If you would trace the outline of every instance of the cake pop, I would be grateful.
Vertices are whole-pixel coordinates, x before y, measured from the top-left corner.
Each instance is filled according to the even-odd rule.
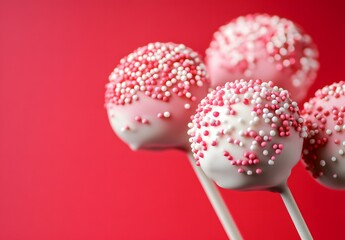
[[[160,150],[172,148],[178,148],[188,152],[188,145],[187,124],[199,101],[207,94],[209,87],[209,82],[204,64],[197,53],[181,44],[155,42],[139,48],[121,60],[119,64],[109,76],[109,82],[106,86],[105,103],[111,125],[116,134],[134,150],[140,149],[155,150]],[[193,167],[228,236],[234,239],[242,239],[242,238],[219,193],[214,184],[204,174],[201,169],[195,167],[194,161]]]
[[[206,175],[213,180],[221,187],[229,189],[246,190],[266,190],[280,192],[285,202],[298,230],[303,237],[309,239],[310,234],[286,185],[287,180],[291,172],[292,167],[299,161],[301,153],[303,140],[306,135],[303,119],[300,115],[297,103],[290,99],[288,91],[273,85],[273,82],[264,82],[260,80],[237,80],[229,82],[208,94],[200,103],[189,125],[189,132],[192,151],[197,164],[201,166]]]
[[[227,24],[220,27],[218,31],[214,33],[214,37],[209,47],[206,51],[206,62],[210,76],[212,88],[223,85],[228,81],[233,81],[236,79],[255,79],[259,78],[267,81],[271,81],[276,85],[289,91],[295,101],[300,102],[304,99],[309,88],[314,82],[319,65],[317,60],[318,52],[310,36],[305,33],[298,25],[287,19],[265,14],[254,14],[239,17]]]
[[[318,182],[328,187],[336,189],[345,189],[345,124],[344,120],[345,112],[345,82],[342,81],[332,84],[316,91],[315,96],[305,103],[301,112],[303,117],[305,118],[305,125],[308,131],[308,136],[304,143],[302,156],[307,168]]]
[[[146,46],[139,48],[121,60],[119,64],[110,75],[109,82],[106,86],[105,102],[110,122],[117,135],[123,140],[133,149],[186,148],[188,141],[186,134],[187,128],[186,124],[189,120],[200,99],[206,95],[208,90],[209,84],[204,64],[198,54],[185,46],[171,43],[151,43]]]

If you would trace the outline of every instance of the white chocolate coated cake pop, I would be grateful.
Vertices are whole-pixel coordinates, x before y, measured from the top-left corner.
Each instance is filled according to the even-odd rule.
[[[206,51],[206,64],[209,72],[211,83],[211,87],[221,86],[229,81],[233,81],[237,79],[262,79],[265,81],[271,81],[276,85],[289,91],[290,95],[295,101],[300,102],[304,99],[310,86],[314,83],[319,66],[317,58],[318,52],[310,36],[304,33],[302,29],[290,20],[276,16],[272,16],[265,14],[253,14],[239,17],[227,24],[220,27],[218,31],[214,33],[214,37],[209,47]]]
[[[292,167],[299,161],[302,147],[303,138],[306,134],[297,104],[290,99],[287,91],[276,86],[271,82],[264,82],[260,80],[237,80],[233,82],[226,83],[224,87],[218,87],[200,102],[189,126],[189,131],[191,146],[195,159],[207,176],[214,180],[218,185],[224,188],[244,190],[259,190],[270,189],[285,183],[290,174]]]
[[[305,124],[307,127],[308,136],[304,143],[303,150],[303,159],[307,167],[306,167],[312,174],[315,179],[320,183],[328,187],[336,189],[345,189],[345,102],[345,82],[341,81],[322,88],[316,91],[315,96],[305,103],[301,112],[303,117],[305,118]]]
[[[187,128],[187,124],[198,103],[207,93],[209,86],[209,81],[206,75],[205,66],[197,53],[181,44],[167,43],[162,43],[156,42],[139,48],[121,60],[109,77],[109,82],[106,86],[105,103],[111,125],[116,134],[133,149],[187,148],[188,144]]]

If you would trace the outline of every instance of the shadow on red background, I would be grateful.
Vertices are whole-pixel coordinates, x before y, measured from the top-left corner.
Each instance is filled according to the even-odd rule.
[[[266,1],[152,1],[67,1],[63,2],[53,1],[1,1],[0,2],[0,240],[86,239],[227,239],[184,154],[176,151],[156,152],[133,152],[113,134],[108,122],[103,104],[104,88],[108,75],[122,57],[136,48],[153,41],[171,41],[185,44],[203,54],[209,43],[213,33],[219,26],[240,15],[258,12],[265,12],[289,18],[300,24],[314,39],[319,48],[321,65],[318,80],[312,91],[333,81],[344,79],[345,32],[343,27],[345,20],[344,8],[341,2],[296,1],[280,2],[274,0]],[[279,196],[271,193],[222,191],[232,213],[246,239],[299,239],[297,234]],[[297,201],[315,239],[342,239],[345,219],[345,192],[328,190],[315,183],[299,164],[294,170],[289,183]]]

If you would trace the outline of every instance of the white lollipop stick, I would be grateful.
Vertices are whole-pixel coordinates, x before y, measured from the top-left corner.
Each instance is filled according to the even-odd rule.
[[[229,239],[235,240],[239,240],[243,239],[224,201],[218,190],[216,186],[204,173],[200,167],[196,166],[195,161],[191,153],[189,153],[188,156],[190,162],[206,194],[224,229]]]
[[[313,238],[303,218],[290,190],[286,183],[279,187],[279,192],[287,209],[292,220],[298,232],[301,239],[304,240],[309,240],[313,239]]]

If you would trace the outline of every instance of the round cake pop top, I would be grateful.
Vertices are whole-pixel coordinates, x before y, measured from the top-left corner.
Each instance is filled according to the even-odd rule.
[[[187,124],[190,120],[190,116],[194,112],[198,102],[206,95],[209,87],[209,81],[206,75],[205,67],[200,57],[197,53],[181,44],[167,43],[160,43],[156,42],[139,48],[121,60],[119,64],[110,75],[109,82],[106,86],[105,99],[105,104],[110,122],[113,129],[121,139],[127,143],[133,149],[158,149],[175,147],[178,148],[187,148],[188,144],[187,128]]]
[[[196,160],[207,176],[214,180],[218,185],[224,188],[246,190],[273,189],[286,181],[293,167],[300,158],[303,140],[306,134],[303,124],[303,120],[300,116],[298,107],[296,102],[292,102],[287,91],[277,87],[271,82],[264,82],[260,80],[251,81],[237,80],[233,82],[226,83],[224,87],[218,87],[204,98],[198,106],[196,113],[189,124],[189,132],[192,151]]]
[[[266,14],[255,14],[240,17],[223,26],[216,32],[210,46],[206,51],[206,61],[211,81],[211,87],[222,86],[227,82],[242,78],[247,79],[255,79],[259,78],[267,81],[271,81],[276,85],[289,91],[290,95],[295,101],[300,102],[304,99],[309,88],[314,82],[319,65],[317,60],[318,52],[310,36],[304,33],[302,29],[291,21],[277,16],[270,16]]]
[[[302,156],[307,168],[312,174],[315,179],[322,184],[331,188],[340,189],[345,189],[345,109],[345,82],[341,81],[341,82],[332,84],[316,91],[315,96],[304,104],[304,109],[301,111],[302,115],[305,119],[305,124],[307,128],[308,136],[304,143]]]

